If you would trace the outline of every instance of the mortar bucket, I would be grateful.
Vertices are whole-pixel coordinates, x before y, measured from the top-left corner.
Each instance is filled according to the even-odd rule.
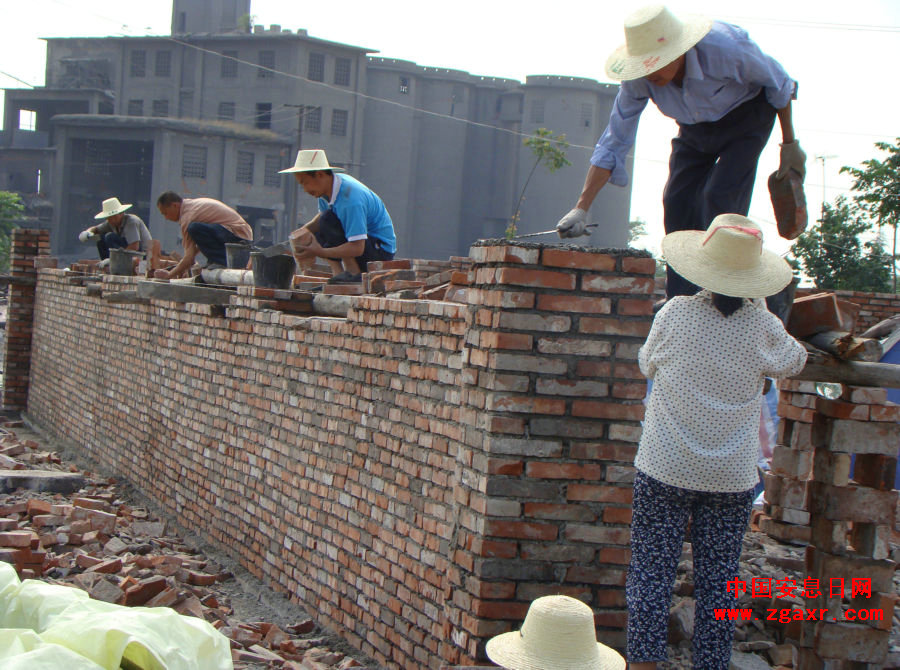
[[[134,270],[133,259],[143,257],[143,252],[129,250],[117,248],[113,248],[109,250],[110,252],[110,273],[114,275],[131,276],[134,274]]]
[[[250,255],[255,286],[280,289],[291,289],[296,268],[296,262],[292,256],[278,255],[267,258],[260,252],[251,252]]]
[[[245,269],[250,258],[251,246],[247,243],[225,243],[226,257],[227,267],[235,269]]]

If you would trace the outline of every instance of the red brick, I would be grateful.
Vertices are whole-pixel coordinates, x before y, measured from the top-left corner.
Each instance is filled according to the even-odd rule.
[[[873,405],[869,406],[870,414],[871,421],[888,422],[896,422],[900,421],[900,405],[892,404],[887,404],[885,405]],[[858,417],[850,417],[854,418]]]
[[[526,517],[550,520],[576,521],[591,522],[597,520],[597,515],[592,512],[588,507],[581,505],[565,504],[543,503],[525,503],[524,508],[524,513]]]
[[[651,299],[642,299],[620,298],[617,302],[617,306],[616,313],[628,316],[648,316],[653,314],[653,309],[654,301]]]
[[[598,271],[615,271],[616,259],[610,255],[553,248],[543,248],[541,261],[543,265],[552,267],[573,268]]]
[[[656,260],[652,258],[622,257],[622,271],[632,273],[654,275],[656,271]]]
[[[645,338],[649,333],[652,323],[648,320],[623,320],[619,318],[604,318],[582,317],[580,320],[580,327],[579,332],[586,334],[598,334],[643,337]]]
[[[15,530],[17,531],[0,532],[0,546],[14,548],[27,548],[31,546],[31,542],[34,535],[30,530]]]
[[[844,385],[842,389],[842,394],[841,398],[846,401],[862,404],[881,405],[887,403],[887,390],[882,388],[860,387],[856,386]]]
[[[879,490],[892,490],[895,480],[898,459],[878,454],[858,454],[855,460],[853,475],[853,480],[861,485]]]
[[[812,423],[815,414],[815,410],[801,408],[780,402],[777,407],[777,414],[782,418],[805,423]]]
[[[494,395],[489,399],[487,407],[488,411],[503,411],[534,414],[564,415],[565,411],[565,400],[552,398],[527,396],[500,396]]]
[[[506,333],[494,331],[487,331],[481,333],[479,345],[484,348],[493,349],[505,349],[528,350],[532,349],[532,336],[527,334],[513,333]]]
[[[823,415],[840,419],[851,419],[865,421],[869,420],[869,406],[828,399],[817,395],[815,403],[815,409]]]
[[[485,535],[491,537],[499,537],[535,540],[556,540],[558,533],[558,529],[555,525],[530,522],[489,520],[485,520]]]
[[[600,502],[621,503],[631,503],[633,496],[633,489],[629,487],[614,487],[607,485],[571,484],[567,488],[567,500],[572,501]]]
[[[582,289],[591,292],[616,293],[624,293],[629,295],[642,294],[652,294],[656,285],[652,277],[638,277],[630,276],[619,277],[607,275],[585,275],[582,279]]]
[[[602,480],[604,472],[601,465],[566,463],[533,462],[526,465],[526,476],[539,479],[591,480]]]
[[[572,403],[572,415],[579,417],[589,417],[601,419],[608,419],[641,421],[644,416],[644,404],[620,404],[601,401],[577,400]]]
[[[517,543],[514,541],[510,542],[493,540],[478,537],[473,540],[472,551],[477,556],[488,558],[512,558],[516,557],[518,550]]]
[[[516,285],[540,288],[567,290],[575,290],[575,275],[557,272],[516,268],[500,268],[497,273],[497,284]]]
[[[632,512],[631,508],[626,508],[606,507],[603,511],[602,518],[603,522],[617,524],[631,524]]]
[[[490,619],[504,619],[523,620],[528,610],[529,603],[525,603],[504,601],[492,601],[475,599],[472,604],[473,615]]]
[[[537,310],[568,312],[583,314],[610,314],[612,302],[609,298],[597,297],[590,297],[574,295],[553,295],[546,294],[537,296]]]

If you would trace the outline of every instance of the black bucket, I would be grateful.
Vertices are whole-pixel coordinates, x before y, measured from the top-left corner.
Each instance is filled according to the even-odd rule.
[[[250,257],[251,247],[249,243],[225,243],[227,268],[236,269],[246,269]]]
[[[293,285],[293,279],[296,269],[296,262],[292,256],[284,255],[277,255],[267,258],[260,252],[252,252],[250,255],[255,286],[260,287],[280,289],[291,289]]]
[[[110,273],[115,275],[130,276],[134,276],[134,268],[133,259],[143,257],[143,252],[117,248],[113,248],[109,250],[110,252]]]

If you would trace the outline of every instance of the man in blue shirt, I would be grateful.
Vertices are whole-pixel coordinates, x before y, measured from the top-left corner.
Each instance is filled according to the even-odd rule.
[[[345,174],[343,169],[330,166],[323,150],[300,150],[293,167],[280,172],[292,173],[305,192],[318,199],[318,214],[309,222],[290,235],[298,262],[317,257],[326,259],[334,275],[328,283],[355,283],[361,281],[361,273],[366,271],[368,261],[391,260],[396,252],[396,238],[391,218],[379,196],[353,177]]]
[[[651,99],[663,114],[677,121],[680,133],[673,140],[669,176],[663,195],[665,232],[706,229],[718,213],[748,214],[759,155],[769,139],[776,116],[780,123],[782,139],[778,177],[784,177],[791,168],[805,177],[805,155],[795,138],[791,115],[791,100],[796,97],[797,84],[774,59],[762,52],[741,27],[697,17],[681,21],[659,4],[636,11],[625,22],[626,44],[617,49],[606,62],[607,76],[622,82],[606,129],[596,145],[583,189],[574,209],[562,218],[556,228],[563,239],[585,234],[588,210],[599,191],[609,182],[623,187],[628,181],[625,165],[626,155],[634,143],[640,114]],[[698,288],[668,268],[666,296],[695,294]]]

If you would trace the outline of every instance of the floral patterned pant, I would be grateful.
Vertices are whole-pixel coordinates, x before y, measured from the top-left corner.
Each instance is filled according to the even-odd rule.
[[[727,582],[737,577],[743,537],[748,521],[753,499],[753,491],[734,493],[716,493],[693,491],[669,486],[638,471],[634,483],[633,519],[631,533],[632,553],[626,588],[628,612],[627,655],[631,663],[662,661],[667,658],[667,639],[670,602],[686,527],[690,518],[696,605],[693,642],[693,667],[702,670],[728,670],[735,623],[729,620],[715,621],[713,609],[735,607],[734,594],[727,591]]]

